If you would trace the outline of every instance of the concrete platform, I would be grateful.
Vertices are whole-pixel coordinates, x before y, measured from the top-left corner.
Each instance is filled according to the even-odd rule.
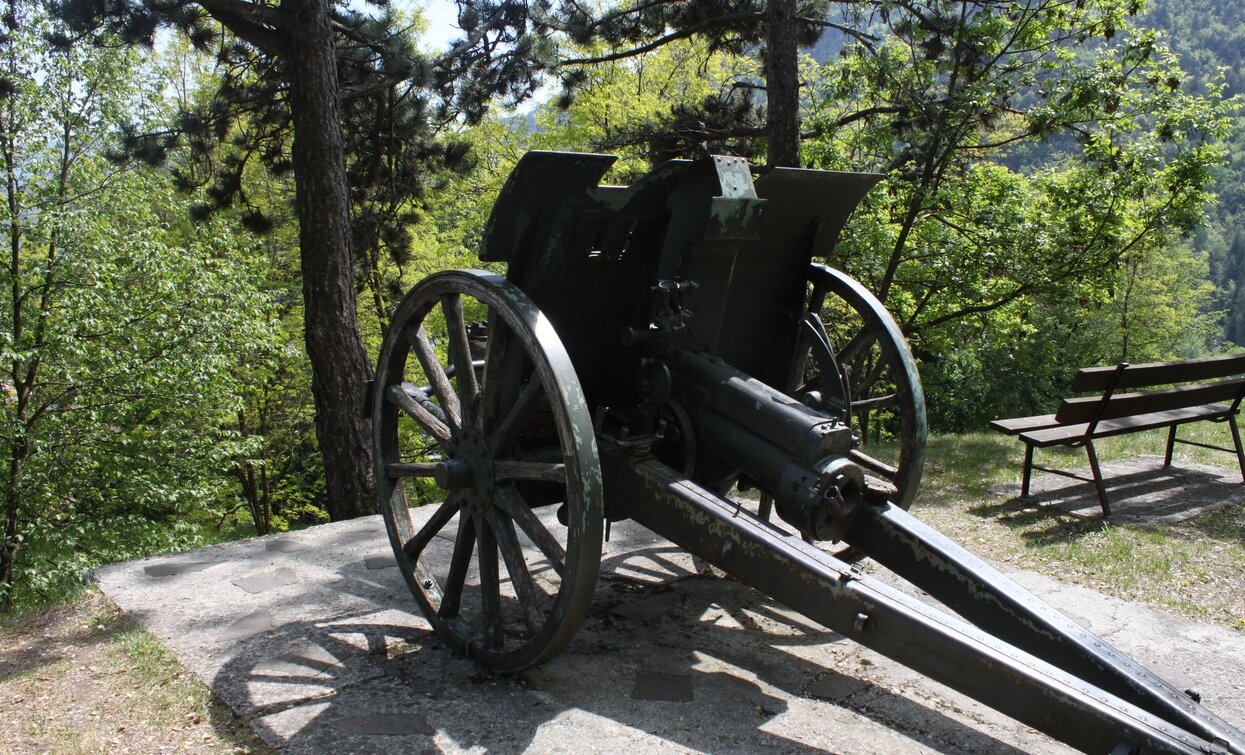
[[[703,573],[683,551],[635,526],[615,525],[591,614],[568,650],[536,670],[514,677],[491,677],[444,647],[428,629],[393,564],[382,522],[375,517],[105,567],[94,573],[105,594],[147,627],[269,742],[295,753],[448,752],[632,753],[701,751],[730,753],[1065,752],[1064,746],[795,615],[746,587]],[[1202,624],[1024,572],[1013,575],[1022,583],[1180,686],[1200,689],[1206,705],[1239,727],[1245,726],[1245,637],[1226,628]]]

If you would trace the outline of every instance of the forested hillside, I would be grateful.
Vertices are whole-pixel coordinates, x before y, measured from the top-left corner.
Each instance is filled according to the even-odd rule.
[[[1192,87],[1203,88],[1223,78],[1225,97],[1245,97],[1245,4],[1228,0],[1152,0],[1142,22],[1164,32],[1165,39],[1180,56],[1182,68],[1188,73]],[[1234,125],[1225,141],[1228,149],[1228,162],[1218,171],[1213,188],[1219,199],[1209,212],[1207,221],[1194,238],[1196,247],[1210,256],[1212,277],[1226,311],[1224,333],[1227,340],[1245,347],[1245,228],[1240,221],[1245,220],[1245,114],[1237,107]]]
[[[1159,2],[1141,18],[1128,0],[793,2],[789,0],[676,0],[595,4],[460,0],[462,35],[443,50],[419,51],[417,11],[308,0],[293,14],[263,0],[131,2],[9,0],[0,39],[0,216],[6,247],[0,275],[0,611],[39,605],[73,588],[89,565],[244,534],[269,532],[373,511],[370,433],[363,388],[396,301],[415,281],[438,269],[480,266],[475,253],[491,202],[524,150],[614,151],[621,156],[609,180],[628,182],[662,160],[722,153],[748,157],[755,165],[877,171],[886,177],[858,209],[829,262],[861,280],[893,311],[917,353],[935,431],[978,429],[990,418],[1044,410],[1080,365],[1203,355],[1221,346],[1221,308],[1238,299],[1226,326],[1233,339],[1245,330],[1245,247],[1236,221],[1244,205],[1241,114],[1222,94],[1240,87],[1240,9],[1228,4]],[[1236,66],[1221,85],[1213,72],[1217,60]],[[879,442],[888,440],[884,416],[872,425]]]

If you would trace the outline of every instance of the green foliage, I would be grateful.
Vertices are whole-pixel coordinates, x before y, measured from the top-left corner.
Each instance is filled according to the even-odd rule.
[[[594,78],[594,67],[636,60],[665,47],[679,46],[749,62],[749,71],[726,85],[691,97],[689,92],[676,97],[655,119],[633,121],[622,129],[611,127],[610,142],[630,146],[643,145],[654,162],[709,153],[759,157],[764,149],[769,163],[791,165],[798,159],[799,111],[798,48],[814,45],[828,27],[853,35],[857,30],[824,21],[828,5],[818,0],[671,0],[659,3],[633,2],[585,4],[542,0],[528,5],[535,33],[556,35],[559,41],[557,69],[563,90],[559,102],[568,107],[582,93],[584,83]],[[466,2],[469,7],[489,5]]]
[[[1245,243],[1241,239],[1241,220],[1245,215],[1245,121],[1242,117],[1241,103],[1245,93],[1245,9],[1241,4],[1227,0],[1150,0],[1143,23],[1163,33],[1163,38],[1180,56],[1182,68],[1188,73],[1187,87],[1200,91],[1222,84],[1224,93],[1236,101],[1235,118],[1225,141],[1229,159],[1216,171],[1213,187],[1219,201],[1211,208],[1205,225],[1193,239],[1194,248],[1209,255],[1211,278],[1217,286],[1219,299],[1225,310],[1223,337],[1229,342],[1245,346],[1245,296],[1241,292],[1245,279]]]
[[[164,49],[155,67],[131,51],[47,48],[43,34],[67,35],[21,4],[23,17],[2,52],[10,92],[1,119],[11,200],[0,211],[10,239],[0,301],[0,385],[4,399],[0,439],[0,492],[14,524],[4,532],[0,601],[27,604],[56,592],[93,564],[222,538],[248,520],[259,533],[320,521],[326,497],[310,397],[290,163],[290,123],[279,59],[201,25],[203,15],[171,15],[122,31],[129,41],[168,21],[190,35]],[[1217,326],[1206,249],[1231,249],[1208,260],[1225,300],[1245,299],[1243,237],[1220,228],[1195,237],[1234,112],[1222,96],[1235,82],[1205,73],[1191,86],[1160,37],[1135,30],[1128,2],[962,4],[933,0],[917,4],[867,3],[837,6],[839,56],[803,69],[809,167],[877,170],[887,175],[847,227],[832,264],[846,269],[884,298],[918,351],[935,428],[976,427],[990,417],[1046,410],[1078,366],[1192,356],[1204,352]],[[764,112],[750,96],[761,76],[753,53],[764,5],[725,6],[696,1],[608,10],[594,17],[570,5],[534,19],[514,7],[463,6],[469,45],[437,60],[422,58],[398,32],[401,16],[346,17],[357,37],[383,40],[379,47],[347,46],[342,66],[359,321],[370,353],[376,352],[393,301],[410,283],[440,269],[478,266],[476,252],[493,198],[525,149],[615,150],[622,157],[608,180],[629,182],[656,161],[710,149],[760,155]],[[525,23],[565,34],[561,52],[580,61],[561,70],[574,96],[543,103],[527,114],[486,115],[489,95],[521,101],[557,51],[549,41],[515,36]],[[174,168],[137,170],[107,159],[123,152]],[[220,68],[191,49],[209,35],[219,40]],[[141,19],[140,5],[122,3],[113,21]],[[435,144],[431,127],[455,129],[454,139]],[[806,3],[801,12],[826,18],[827,8]],[[181,141],[156,135],[171,122]],[[242,226],[264,233],[256,238],[228,230]]]
[[[0,418],[0,491],[7,520],[0,549],[0,601],[4,608],[43,600],[76,581],[89,566],[200,542],[199,526],[216,519],[226,499],[222,471],[250,453],[250,443],[225,423],[241,403],[243,377],[234,355],[262,353],[273,336],[266,319],[272,303],[255,285],[260,275],[252,248],[217,222],[184,227],[185,206],[174,198],[166,175],[147,170],[121,169],[105,157],[110,131],[121,118],[143,117],[156,109],[136,53],[47,51],[41,36],[56,29],[32,9],[23,9],[22,25],[5,50],[6,75],[15,86],[0,115],[6,201],[0,211],[6,238],[6,264],[0,271],[0,374],[5,396]]]
[[[709,41],[690,39],[671,42],[647,53],[597,64],[580,72],[576,79],[574,98],[550,103],[536,111],[534,143],[545,149],[555,148],[616,153],[622,158],[612,174],[620,181],[638,177],[665,160],[692,157],[704,153],[707,147],[717,152],[748,156],[757,153],[755,139],[733,138],[734,128],[740,121],[757,117],[754,106],[729,93],[741,91],[733,85],[757,73],[754,61],[718,50]],[[753,108],[753,113],[736,112],[736,108]]]
[[[959,15],[954,3],[930,2],[925,15],[897,7],[855,17],[858,25],[876,31],[878,44],[853,44],[819,72],[823,93],[812,122],[819,135],[805,149],[811,167],[876,169],[888,176],[851,221],[831,263],[862,279],[895,313],[921,359],[933,427],[946,430],[978,427],[990,417],[1038,412],[1060,392],[1075,367],[1124,358],[1171,358],[1205,352],[1215,319],[1210,292],[1195,275],[1205,265],[1179,245],[1203,218],[1213,169],[1221,162],[1229,121],[1220,86],[1188,93],[1178,61],[1151,33],[1130,29],[1126,5],[1113,2],[981,6],[978,13]]]
[[[1061,394],[1076,367],[1109,361],[1193,356],[1213,345],[1216,308],[1203,279],[1206,257],[1182,243],[1204,216],[1213,169],[1222,161],[1229,109],[1217,84],[1190,92],[1175,57],[1154,34],[1134,29],[1128,4],[1103,0],[1089,3],[983,4],[961,17],[956,3],[930,2],[917,5],[855,4],[838,20],[860,31],[825,65],[805,62],[805,99],[814,136],[804,144],[809,167],[886,172],[887,180],[869,195],[845,231],[834,260],[885,299],[919,352],[935,428],[976,427],[996,415],[1033,413]],[[476,244],[490,202],[513,161],[527,148],[618,151],[622,156],[611,180],[630,181],[656,160],[697,149],[677,146],[679,114],[756,76],[755,62],[716,49],[710,38],[670,41],[647,52],[611,58],[613,48],[590,41],[578,57],[597,62],[574,70],[574,96],[535,110],[528,119],[487,120],[468,135],[483,170],[456,184],[428,225],[436,228],[414,262],[422,272],[460,265]]]
[[[62,292],[53,298],[43,343],[7,344],[0,356],[14,372],[26,371],[38,360],[26,416],[6,410],[1,447],[11,459],[17,442],[25,444],[28,454],[17,479],[3,479],[19,496],[18,558],[14,578],[18,603],[54,593],[93,565],[201,543],[200,526],[214,522],[228,498],[222,471],[254,450],[244,437],[224,425],[243,394],[233,354],[261,352],[270,334],[263,322],[252,318],[269,307],[253,286],[253,271],[223,255],[238,248],[238,240],[216,226],[195,238],[175,239],[145,209],[164,186],[115,182],[103,198],[117,203],[61,218],[58,227],[76,242],[61,249],[55,282]]]

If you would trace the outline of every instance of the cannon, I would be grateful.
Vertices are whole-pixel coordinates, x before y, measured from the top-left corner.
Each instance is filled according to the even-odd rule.
[[[550,659],[570,642],[588,611],[611,522],[633,520],[808,618],[1085,752],[1245,753],[1245,734],[907,512],[921,482],[926,430],[924,397],[913,358],[897,323],[869,291],[839,270],[813,262],[829,258],[846,219],[878,179],[878,175],[775,168],[757,177],[741,158],[719,157],[667,163],[628,186],[599,185],[616,158],[603,155],[531,152],[518,161],[484,227],[479,258],[506,273],[457,269],[432,274],[414,286],[394,313],[370,390],[380,506],[400,570],[422,612],[442,640],[495,673],[517,673]],[[865,573],[859,559],[868,557],[949,608],[937,609]],[[409,511],[417,504],[435,508],[417,529]]]

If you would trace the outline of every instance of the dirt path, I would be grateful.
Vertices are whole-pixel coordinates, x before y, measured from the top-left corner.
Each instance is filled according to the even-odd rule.
[[[212,753],[271,752],[248,727],[179,664],[151,635],[124,617],[104,596],[92,588],[74,603],[31,614],[0,627],[0,753]]]

